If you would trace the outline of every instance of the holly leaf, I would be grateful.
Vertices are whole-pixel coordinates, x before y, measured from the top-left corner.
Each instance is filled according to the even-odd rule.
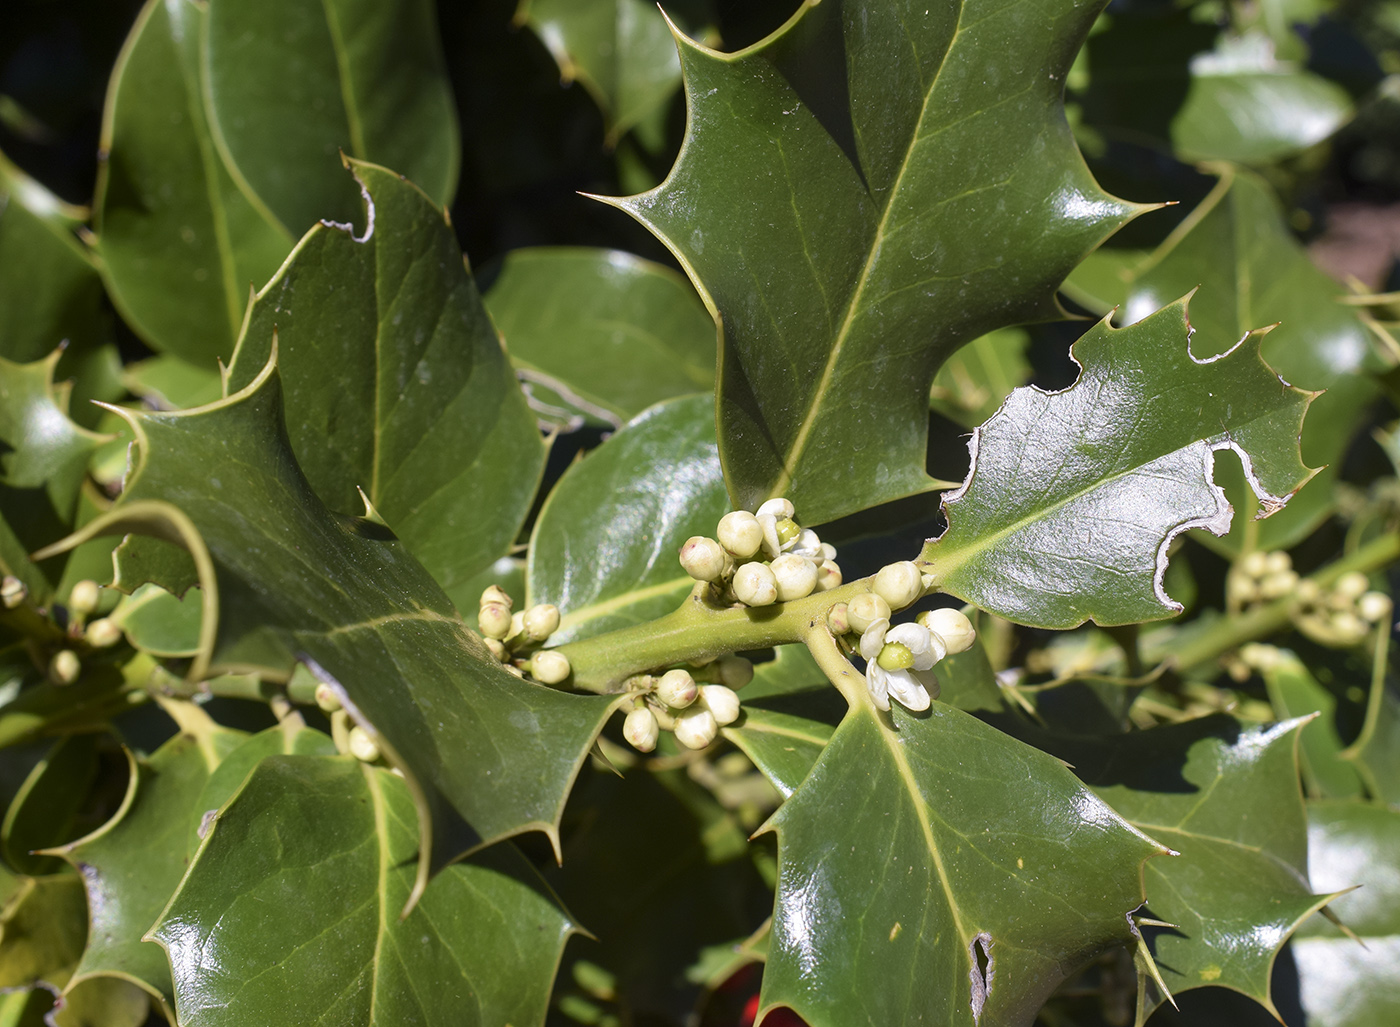
[[[1204,359],[1220,352],[1255,328],[1279,322],[1261,341],[1262,358],[1289,383],[1306,390],[1326,390],[1311,406],[1302,435],[1302,457],[1309,466],[1322,466],[1315,480],[1280,514],[1259,525],[1249,545],[1269,549],[1291,547],[1311,533],[1333,508],[1341,459],[1378,389],[1367,372],[1377,367],[1368,331],[1353,309],[1335,301],[1346,290],[1316,269],[1285,223],[1271,188],[1254,174],[1223,166],[1216,187],[1154,252],[1129,259],[1114,272],[1082,280],[1078,271],[1065,286],[1069,296],[1102,314],[1119,305],[1118,324],[1133,324],[1201,284],[1191,301],[1194,352]],[[1233,467],[1221,480],[1232,503],[1244,510],[1252,504],[1242,473]],[[1242,524],[1226,537],[1209,543],[1233,556],[1242,549],[1245,528]]]
[[[657,402],[692,393],[714,391],[715,324],[686,281],[669,269],[621,251],[578,247],[536,247],[512,251],[503,259],[499,275],[483,298],[541,419],[551,414],[575,428],[580,418],[616,428]],[[675,50],[667,33],[666,44]]]
[[[205,6],[189,0],[148,0],[130,33],[115,67],[104,121],[94,217],[100,263],[110,296],[125,320],[152,347],[208,369],[231,355],[251,286],[265,281],[285,258],[294,238],[241,190],[217,153],[205,115],[199,47],[207,16]]]
[[[149,933],[170,955],[180,1024],[202,1027],[256,1023],[274,1027],[295,1027],[315,1021],[374,1025],[542,1023],[562,945],[578,928],[512,845],[497,846],[438,875],[410,914],[400,915],[415,885],[412,863],[418,842],[414,801],[402,778],[347,757],[279,755],[263,759],[215,820],[183,880]]]
[[[1343,748],[1334,715],[1337,707],[1337,698],[1318,681],[1296,655],[1286,650],[1279,650],[1274,658],[1264,662],[1259,669],[1276,715],[1281,719],[1313,716],[1300,731],[1300,764],[1309,796],[1334,798],[1361,797],[1362,783],[1357,770],[1340,758]]]
[[[0,827],[0,847],[8,865],[21,873],[38,876],[57,872],[64,868],[62,861],[49,856],[35,855],[36,851],[71,840],[74,824],[86,801],[98,772],[97,734],[76,734],[61,738],[34,767],[11,801]]]
[[[84,935],[87,929],[87,916],[82,879],[71,872],[41,876],[20,878],[0,909],[0,988],[9,989],[29,986],[41,982],[55,989],[62,987],[69,977],[82,951]]]
[[[769,821],[779,838],[779,873],[770,949],[759,1007],[789,1006],[814,1027],[857,1022],[949,1024],[1029,1022],[1061,980],[1091,954],[1129,937],[1128,914],[1143,901],[1140,880],[1144,860],[1167,851],[1129,825],[1077,781],[1058,761],[941,702],[920,718],[895,708],[887,718],[865,702],[852,708],[804,782]]]
[[[1105,626],[1159,619],[1182,610],[1162,586],[1170,540],[1189,527],[1204,527],[1218,535],[1228,530],[1232,509],[1211,476],[1216,450],[1234,449],[1250,469],[1250,482],[1266,514],[1281,507],[1311,474],[1299,459],[1297,439],[1311,395],[1284,383],[1259,357],[1259,333],[1250,334],[1218,358],[1199,359],[1191,352],[1184,299],[1125,329],[1114,329],[1105,319],[1078,340],[1070,352],[1082,371],[1073,387],[1051,394],[1029,386],[1016,390],[970,441],[971,467],[963,486],[942,501],[949,528],[925,545],[920,561],[942,590],[1021,624],[1068,629],[1091,618]]]
[[[1400,696],[1397,692],[1397,683],[1386,674],[1375,676],[1369,687],[1366,711],[1360,734],[1348,748],[1338,755],[1352,765],[1371,798],[1400,807]]]
[[[128,641],[136,648],[156,656],[175,658],[196,656],[200,651],[203,623],[201,604],[198,595],[179,598],[149,580],[135,589],[130,596],[124,597],[110,615],[110,619],[122,628]]]
[[[259,375],[276,343],[292,449],[314,490],[333,511],[354,516],[365,511],[362,493],[459,606],[474,610],[478,595],[463,594],[461,586],[508,550],[529,510],[543,468],[545,448],[441,209],[422,191],[387,169],[357,162],[347,162],[365,197],[365,229],[358,236],[351,226],[322,224],[310,230],[281,271],[254,299],[229,374],[229,391],[245,387]]]
[[[671,247],[721,320],[723,347],[719,387],[719,438],[726,480],[736,506],[752,508],[770,496],[785,495],[814,524],[933,487],[924,471],[929,387],[940,364],[963,343],[998,327],[1057,316],[1052,293],[1075,264],[1138,209],[1100,191],[1074,146],[1060,103],[1064,77],[1098,7],[1057,0],[1009,6],[971,1],[948,5],[850,3],[805,4],[787,24],[756,46],[725,56],[678,36],[690,116],[685,143],[668,179],[649,193],[609,201],[632,215]]]
[[[1271,971],[1280,949],[1296,926],[1334,897],[1309,888],[1307,823],[1298,781],[1297,736],[1306,719],[1253,728],[1221,715],[1095,742],[1049,743],[1050,750],[1073,763],[1077,774],[1129,822],[1180,853],[1174,859],[1149,861],[1144,878],[1148,915],[1176,926],[1169,929],[1146,928],[1159,972],[1172,993],[1207,986],[1227,987],[1251,997],[1277,1016],[1270,993]],[[1148,1013],[1165,998],[1144,980],[1141,1013]]]
[[[189,548],[200,571],[206,640],[190,674],[199,679],[208,667],[259,671],[285,680],[298,660],[314,665],[317,676],[332,686],[385,753],[406,774],[420,811],[423,834],[420,886],[426,884],[430,853],[438,866],[465,850],[534,828],[553,838],[569,785],[617,697],[568,694],[509,675],[458,617],[446,595],[381,524],[335,516],[318,499],[298,467],[282,425],[282,397],[275,364],[270,363],[252,386],[218,403],[185,413],[126,412],[137,437],[138,462],[119,505],[85,531],[156,534]]]
[[[565,473],[545,502],[532,533],[527,574],[528,603],[554,603],[563,613],[559,632],[550,638],[556,645],[658,617],[677,608],[695,583],[680,567],[677,553],[688,536],[713,534],[719,519],[730,510],[716,451],[712,400],[707,395],[673,400],[650,409]]]
[[[1400,812],[1379,805],[1344,801],[1322,801],[1309,804],[1309,868],[1314,887],[1327,892],[1355,888],[1332,902],[1330,909],[1354,935],[1347,937],[1334,923],[1315,916],[1301,927],[1291,946],[1299,977],[1301,1003],[1310,1025],[1321,1027],[1362,1027],[1394,1021],[1400,1014],[1400,880],[1396,874],[1395,853],[1400,850]]]
[[[208,78],[208,107],[216,140],[240,178],[289,230],[300,234],[322,218],[348,221],[358,214],[355,190],[335,169],[339,153],[395,167],[425,190],[439,208],[450,204],[457,181],[460,148],[459,131],[432,3],[422,0],[212,0],[203,46]]]

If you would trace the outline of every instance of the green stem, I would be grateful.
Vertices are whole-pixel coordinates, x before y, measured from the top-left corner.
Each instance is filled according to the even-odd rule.
[[[558,651],[568,657],[573,671],[572,684],[576,688],[599,693],[617,692],[625,679],[635,674],[679,663],[705,661],[738,651],[758,649],[803,641],[810,630],[824,623],[829,608],[870,590],[873,576],[801,599],[766,607],[718,606],[706,598],[709,586],[700,583],[677,610],[656,620],[559,646]]]
[[[1148,654],[1151,659],[1171,658],[1178,672],[1187,672],[1208,665],[1243,644],[1277,633],[1289,624],[1293,601],[1289,596],[1255,607],[1240,615],[1224,618],[1210,629],[1176,647]],[[1311,579],[1325,590],[1331,587],[1342,575],[1354,571],[1370,572],[1400,559],[1400,533],[1392,533],[1377,538],[1312,575]]]

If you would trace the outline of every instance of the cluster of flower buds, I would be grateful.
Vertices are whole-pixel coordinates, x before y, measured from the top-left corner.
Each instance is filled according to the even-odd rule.
[[[717,524],[716,538],[693,536],[680,548],[680,563],[689,576],[698,581],[710,582],[723,594],[752,608],[803,598],[817,591],[824,591],[842,584],[842,573],[835,560],[836,548],[821,541],[814,530],[801,528],[794,518],[794,507],[787,499],[779,498],[766,501],[755,514],[740,510],[727,513]]]
[[[1267,552],[1255,550],[1246,554],[1232,566],[1226,580],[1227,598],[1232,607],[1246,606],[1258,602],[1279,599],[1292,593],[1299,583],[1299,576],[1293,568],[1289,555],[1281,550]]]
[[[633,707],[624,721],[623,735],[632,746],[642,752],[654,751],[662,729],[673,732],[678,743],[689,749],[702,749],[714,741],[720,727],[733,723],[740,715],[740,700],[736,692],[753,678],[753,666],[748,660],[735,656],[725,656],[701,668],[676,668],[659,675],[637,675],[626,683],[635,697]]]
[[[891,696],[911,711],[926,710],[940,691],[933,667],[946,656],[963,652],[971,647],[977,634],[971,622],[962,612],[948,608],[920,613],[914,622],[891,625],[892,610],[911,604],[922,592],[922,581],[916,564],[906,562],[887,566],[877,574],[871,592],[858,595],[847,604],[837,604],[828,612],[828,626],[839,639],[849,634],[860,635],[856,648],[866,663],[866,680],[876,707],[888,711]]]
[[[1363,573],[1354,571],[1341,576],[1327,592],[1311,579],[1301,580],[1294,591],[1295,606],[1291,617],[1300,631],[1320,644],[1344,648],[1356,645],[1364,639],[1373,627],[1389,620],[1394,606],[1390,597],[1382,592],[1369,589],[1369,581]]]
[[[512,612],[513,599],[496,584],[482,592],[477,624],[488,648],[507,669],[519,674],[528,673],[543,684],[554,685],[564,682],[572,673],[567,656],[557,651],[540,648],[560,625],[560,612],[553,604],[537,604],[523,611]]]
[[[365,763],[377,763],[381,758],[381,751],[371,734],[358,724],[346,728],[348,717],[337,693],[330,685],[322,682],[316,686],[314,696],[317,706],[332,719],[333,732],[342,751]]]
[[[78,680],[82,672],[82,660],[78,651],[84,645],[90,649],[110,648],[123,640],[123,631],[116,621],[106,617],[88,620],[100,608],[102,597],[101,588],[95,581],[84,579],[74,584],[64,605],[67,612],[67,636],[71,646],[59,650],[50,657],[47,669],[49,683],[62,686],[72,684]],[[27,597],[27,588],[18,579],[7,575],[0,587],[0,594],[7,609],[17,608]]]

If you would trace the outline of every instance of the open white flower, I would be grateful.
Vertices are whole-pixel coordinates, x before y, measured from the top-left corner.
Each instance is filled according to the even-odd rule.
[[[783,498],[767,500],[758,509],[755,516],[763,532],[763,548],[770,560],[776,558],[796,543],[800,530],[792,519],[795,511],[791,502]]]
[[[905,623],[892,627],[885,618],[869,623],[860,640],[860,652],[867,662],[866,679],[876,706],[888,711],[890,695],[911,711],[925,711],[939,692],[939,685],[932,671],[933,666],[946,655],[946,647],[940,637],[918,623]]]

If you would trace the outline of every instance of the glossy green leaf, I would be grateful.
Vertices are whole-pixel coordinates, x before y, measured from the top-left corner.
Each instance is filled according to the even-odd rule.
[[[190,657],[198,654],[201,640],[202,610],[198,594],[179,598],[151,581],[139,586],[129,597],[125,597],[112,612],[111,619],[122,628],[129,643],[143,651],[160,657]]]
[[[62,862],[51,856],[39,856],[34,852],[72,840],[74,821],[88,795],[98,771],[97,734],[78,734],[61,739],[34,768],[12,800],[0,828],[0,843],[7,864],[20,873],[34,875],[56,873],[63,868]]]
[[[355,163],[350,169],[365,191],[364,232],[346,226],[318,225],[303,239],[282,271],[259,293],[249,313],[229,375],[230,392],[257,378],[276,344],[292,449],[317,495],[338,514],[359,515],[366,509],[358,488],[460,608],[475,610],[477,595],[461,594],[459,586],[507,551],[531,505],[543,465],[545,448],[441,210],[420,190],[384,168]]]
[[[147,759],[131,757],[132,771],[124,804],[108,823],[88,836],[56,849],[79,871],[87,889],[91,926],[88,942],[71,984],[98,977],[115,976],[136,982],[168,1007],[172,997],[170,969],[159,948],[141,940],[183,877],[187,863],[186,837],[203,815],[196,802],[214,767],[244,736],[239,732],[218,728],[202,714],[195,713],[181,731]]]
[[[219,618],[211,662],[215,668],[261,667],[273,678],[289,675],[295,660],[313,661],[327,680],[336,684],[384,750],[408,774],[424,816],[425,846],[442,860],[476,844],[536,828],[552,835],[571,780],[616,699],[612,697],[572,695],[521,680],[505,672],[457,616],[445,594],[397,540],[372,522],[336,517],[319,501],[296,464],[281,422],[282,398],[277,371],[271,364],[250,388],[196,412],[131,414],[138,437],[138,463],[121,504],[92,530],[162,532],[169,538],[182,522],[163,503],[177,506],[197,536],[183,541],[210,560],[218,585]],[[439,796],[464,817],[471,830],[465,838]],[[430,808],[437,829],[427,834]]]
[[[688,283],[669,269],[621,251],[578,247],[537,247],[510,252],[484,300],[503,337],[512,362],[519,370],[542,418],[541,401],[563,406],[563,414],[618,427],[656,402],[690,393],[714,391],[716,326]]]
[[[751,759],[786,800],[795,791],[820,756],[846,711],[846,704],[825,677],[804,645],[779,646],[774,661],[757,666],[754,679],[742,692],[741,720],[722,729],[722,733]]]
[[[427,0],[211,0],[203,52],[207,67],[209,115],[220,147],[240,177],[290,231],[301,234],[322,218],[349,221],[360,214],[353,185],[338,172],[338,153],[394,167],[420,186],[439,207],[450,203],[457,181],[460,143],[456,115],[443,60],[432,3]]]
[[[527,576],[528,603],[554,603],[563,613],[560,630],[551,640],[558,644],[651,619],[676,609],[695,584],[680,567],[677,553],[687,537],[713,534],[719,519],[730,510],[716,451],[712,398],[698,396],[674,400],[650,409],[569,470],[552,491],[539,516],[531,538]]]
[[[1127,914],[1141,903],[1142,862],[1164,851],[1083,788],[1059,762],[940,702],[927,715],[915,718],[896,707],[887,718],[865,703],[851,710],[809,775],[771,820],[778,833],[780,870],[770,949],[760,1006],[789,1005],[814,1027],[862,1022],[948,1024],[1029,1022],[1058,982],[1090,954],[1128,936]]]
[[[1281,719],[1318,715],[1303,727],[1300,736],[1300,763],[1309,796],[1331,798],[1361,797],[1362,791],[1361,780],[1353,766],[1338,758],[1344,749],[1334,719],[1337,702],[1335,696],[1320,684],[1303,663],[1291,652],[1279,651],[1277,659],[1266,664],[1260,670],[1276,715]]]
[[[1075,299],[1102,313],[1119,304],[1119,323],[1131,324],[1200,285],[1191,302],[1194,351],[1204,358],[1218,353],[1251,330],[1279,322],[1262,340],[1263,359],[1285,380],[1302,389],[1327,391],[1310,408],[1301,441],[1304,462],[1323,469],[1287,509],[1260,525],[1256,546],[1287,549],[1306,537],[1331,510],[1341,458],[1377,388],[1365,372],[1375,366],[1369,334],[1353,309],[1335,302],[1344,289],[1317,270],[1286,227],[1271,191],[1263,181],[1248,173],[1225,169],[1217,186],[1159,249],[1113,278],[1101,275],[1092,294],[1073,275],[1065,290]],[[1237,508],[1247,509],[1248,492],[1238,471],[1233,471],[1226,491]],[[1241,550],[1243,527],[1216,544],[1232,554]]]
[[[101,310],[102,284],[90,257],[73,233],[86,217],[86,211],[69,206],[0,154],[0,268],[0,357],[22,364],[42,359],[67,340],[75,350],[86,350],[101,339],[103,322]]]
[[[1076,342],[1071,353],[1082,370],[1074,387],[1048,394],[1032,387],[1017,390],[971,440],[972,466],[963,487],[943,500],[948,530],[925,546],[921,559],[943,590],[1017,622],[1066,629],[1091,618],[1104,625],[1163,618],[1181,609],[1161,587],[1167,548],[1173,536],[1190,527],[1204,527],[1219,535],[1228,529],[1232,510],[1211,478],[1215,450],[1234,449],[1251,462],[1253,487],[1266,511],[1279,508],[1310,476],[1298,456],[1298,435],[1311,395],[1283,384],[1259,356],[1259,335],[1248,335],[1225,355],[1205,360],[1190,351],[1185,299],[1121,330],[1102,321]]]
[[[1001,329],[979,337],[950,356],[937,373],[930,392],[930,407],[953,421],[970,428],[980,424],[993,414],[1009,394],[1028,380],[1031,369],[1025,352],[1030,338],[1023,329]]]
[[[1361,940],[1344,936],[1336,927],[1319,917],[1312,918],[1299,931],[1291,946],[1300,982],[1300,997],[1310,1027],[1365,1027],[1393,1022],[1400,1017],[1400,878],[1395,857],[1400,848],[1400,812],[1377,805],[1338,801],[1326,801],[1309,804],[1309,870],[1316,889],[1337,891],[1359,885],[1357,889],[1333,901],[1330,908]]]
[[[596,0],[582,3],[575,0],[521,0],[515,16],[516,23],[527,25],[539,36],[557,61],[564,82],[578,81],[588,90],[610,123],[608,138],[614,143],[621,135],[668,104],[681,82],[681,68],[670,28],[659,7],[640,0]],[[667,4],[667,14],[698,37],[700,28],[711,16],[704,3]]]
[[[102,144],[107,159],[101,165],[94,212],[98,254],[110,295],[125,319],[152,347],[211,370],[217,358],[229,359],[251,288],[264,282],[276,269],[292,245],[292,237],[239,189],[216,151],[205,119],[199,49],[207,9],[191,0],[147,0],[116,65],[109,93]]]
[[[0,988],[25,987],[41,981],[52,988],[61,988],[68,979],[81,954],[87,929],[87,911],[82,878],[72,872],[35,877],[23,877],[0,911]]]
[[[1241,992],[1274,1011],[1269,989],[1272,966],[1280,948],[1298,924],[1328,901],[1309,887],[1307,826],[1295,757],[1300,720],[1251,728],[1225,716],[1213,716],[1174,726],[1127,734],[1099,744],[1067,745],[1054,748],[1118,813],[1181,855],[1148,863],[1145,878],[1147,915],[1177,926],[1154,933],[1150,941],[1162,978],[1173,993],[1204,986],[1223,986]],[[1164,998],[1153,990],[1146,1004],[1148,1011]]]
[[[652,230],[676,253],[721,319],[723,338],[719,393],[721,455],[734,503],[751,509],[769,496],[786,495],[812,524],[930,488],[924,469],[929,388],[939,365],[961,345],[996,327],[1055,316],[1052,292],[1075,264],[1135,212],[1099,189],[1076,151],[1061,107],[1062,79],[1095,14],[1094,6],[1054,0],[1010,6],[970,2],[939,6],[907,1],[894,4],[808,3],[773,37],[729,56],[679,40],[689,111],[687,138],[676,166],[657,190],[614,202]]]
[[[176,984],[176,1005],[181,1025],[295,1027],[313,1022],[376,1025],[462,1025],[541,1024],[561,947],[576,927],[523,858],[507,844],[442,871],[406,920],[399,916],[414,885],[413,861],[418,842],[413,799],[401,778],[346,757],[275,756],[264,759],[216,820],[184,879],[149,935],[169,953]]]
[[[62,352],[56,350],[45,359],[22,365],[0,358],[0,567],[22,579],[37,602],[45,602],[59,583],[64,561],[56,560],[33,564],[28,555],[59,538],[74,526],[78,518],[80,494],[90,458],[104,438],[75,424],[67,415],[68,389],[54,386],[53,374]]]
[[[621,777],[596,771],[582,784],[573,809],[579,812],[565,838],[563,865],[547,877],[569,908],[598,940],[577,942],[571,953],[611,976],[617,1014],[626,1022],[684,1022],[692,1016],[701,989],[693,971],[709,948],[738,945],[771,911],[772,893],[752,864],[746,833],[736,818],[681,769],[651,773],[636,767]],[[575,962],[573,978],[581,977]]]

